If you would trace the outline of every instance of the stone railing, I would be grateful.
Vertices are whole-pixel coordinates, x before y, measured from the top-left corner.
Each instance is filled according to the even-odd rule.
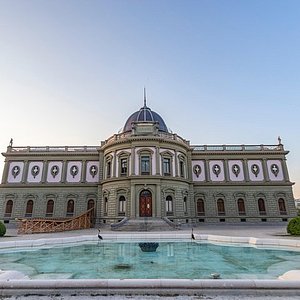
[[[141,135],[135,135],[131,133],[133,132],[124,132],[126,133],[115,134],[104,141],[102,145],[110,144],[127,138],[139,138],[143,136]],[[158,132],[157,134],[152,136],[166,139],[176,141],[182,143],[186,144],[184,145],[189,145],[189,141],[186,140],[176,134],[164,132]]]
[[[34,146],[18,147],[8,146],[7,148],[7,152],[15,153],[19,153],[46,152],[66,152],[70,153],[81,152],[97,152],[99,148],[100,147],[94,146],[38,146]]]
[[[207,152],[211,151],[215,152],[216,151],[267,151],[284,151],[284,148],[282,144],[277,144],[279,145],[192,145],[191,148],[195,151],[205,152],[206,150]]]

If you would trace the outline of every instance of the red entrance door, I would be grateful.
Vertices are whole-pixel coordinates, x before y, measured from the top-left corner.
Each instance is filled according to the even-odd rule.
[[[139,200],[140,208],[140,217],[152,217],[152,195],[150,191],[146,190],[145,190],[140,193],[140,202]]]

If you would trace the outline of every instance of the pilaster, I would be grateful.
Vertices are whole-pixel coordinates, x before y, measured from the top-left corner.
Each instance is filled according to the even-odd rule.
[[[27,178],[28,171],[28,167],[29,165],[28,160],[25,160],[24,163],[22,178],[22,183],[25,183]]]
[[[7,183],[8,176],[9,166],[9,160],[8,162],[6,158],[3,171],[2,179],[1,183],[3,184]]]

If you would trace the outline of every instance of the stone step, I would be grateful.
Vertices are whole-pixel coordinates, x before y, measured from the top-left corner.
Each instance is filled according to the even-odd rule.
[[[165,231],[169,231],[176,230],[175,228],[168,224],[163,220],[159,218],[138,218],[136,219],[130,219],[126,222],[120,226],[115,228],[112,228],[112,230],[117,231]]]

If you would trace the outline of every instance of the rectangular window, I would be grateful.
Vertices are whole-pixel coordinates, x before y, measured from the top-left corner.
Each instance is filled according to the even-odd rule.
[[[107,162],[107,178],[110,178],[111,176],[111,162],[109,162],[111,161]]]
[[[141,156],[141,175],[150,175],[150,157],[148,156]]]
[[[183,205],[184,213],[187,214],[187,199],[188,198],[184,197]]]
[[[180,177],[185,177],[184,174],[184,162],[182,161],[180,161]]]
[[[108,211],[108,200],[105,196],[104,205],[104,215],[107,215]]]
[[[173,213],[173,200],[171,196],[167,196],[166,201],[166,214],[168,215],[172,215]]]
[[[171,159],[169,158],[163,158],[163,174],[166,175],[171,175]]]
[[[126,201],[124,196],[121,196],[119,199],[119,216],[121,216],[125,215],[126,209]]]
[[[127,158],[122,158],[121,161],[121,176],[126,176],[127,174]]]

